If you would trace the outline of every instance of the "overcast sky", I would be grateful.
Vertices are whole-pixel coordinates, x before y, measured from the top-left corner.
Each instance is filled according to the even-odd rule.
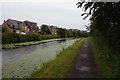
[[[0,20],[1,18],[0,24],[2,24],[4,20],[7,20],[8,18],[22,21],[27,20],[35,22],[37,22],[38,26],[41,26],[43,24],[54,25],[56,26],[65,28],[70,29],[70,28],[75,29],[85,30],[85,27],[84,26],[88,24],[88,18],[87,20],[83,20],[83,17],[80,15],[84,12],[79,8],[77,8],[76,3],[80,0],[3,0],[0,5],[0,6],[2,13],[2,15],[0,12]]]

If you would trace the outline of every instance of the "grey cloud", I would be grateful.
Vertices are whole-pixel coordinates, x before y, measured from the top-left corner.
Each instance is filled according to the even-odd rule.
[[[67,0],[64,2],[63,0],[59,2],[58,3],[53,1],[54,2],[44,2],[45,1],[43,0],[43,2],[7,2],[1,3],[3,4],[2,7],[2,21],[3,21],[9,18],[20,20],[27,20],[25,19],[37,22],[39,26],[44,23],[49,24],[50,24],[66,28],[84,29],[86,28],[84,26],[88,24],[88,19],[83,21],[83,17],[81,17],[81,13],[82,13],[84,12],[80,10],[82,9],[77,9],[76,2],[77,4],[76,0],[75,3],[73,0],[69,1]]]

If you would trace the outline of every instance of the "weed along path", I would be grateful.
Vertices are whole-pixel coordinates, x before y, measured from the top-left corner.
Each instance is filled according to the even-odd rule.
[[[100,77],[97,70],[97,67],[94,61],[93,55],[90,49],[90,47],[88,43],[88,39],[86,39],[80,50],[75,59],[73,62],[71,69],[69,70],[67,76],[65,77],[70,78],[99,78]]]

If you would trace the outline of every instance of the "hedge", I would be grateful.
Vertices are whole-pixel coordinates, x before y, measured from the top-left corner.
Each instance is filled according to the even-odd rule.
[[[49,39],[59,38],[59,36],[57,35],[43,35],[36,33],[29,33],[25,35],[14,33],[16,32],[5,32],[7,33],[2,33],[2,44],[15,43],[24,42],[33,41],[37,41]]]

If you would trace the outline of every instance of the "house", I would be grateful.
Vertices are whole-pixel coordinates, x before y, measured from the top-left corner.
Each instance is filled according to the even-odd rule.
[[[29,30],[29,32],[34,32],[38,33],[39,31],[39,26],[38,28],[37,23],[28,21],[24,21],[25,24]]]
[[[72,31],[76,32],[80,30],[77,29],[72,29]]]
[[[57,26],[51,26],[47,25],[52,35],[56,35],[57,33]]]
[[[7,20],[3,22],[5,23],[1,24],[3,25],[1,26],[5,28],[5,32],[11,32],[15,31],[16,33],[25,34],[28,32],[29,32],[27,27],[24,22],[16,20],[10,19]]]
[[[71,33],[72,33],[72,29],[68,29],[68,32]]]
[[[15,31],[16,33],[25,34],[29,32],[34,32],[38,33],[39,31],[39,26],[38,28],[37,23],[28,21],[22,21],[24,22],[21,21],[10,19],[7,20],[3,22],[5,23],[1,24],[3,25],[1,26],[5,28],[5,32],[11,32]]]

